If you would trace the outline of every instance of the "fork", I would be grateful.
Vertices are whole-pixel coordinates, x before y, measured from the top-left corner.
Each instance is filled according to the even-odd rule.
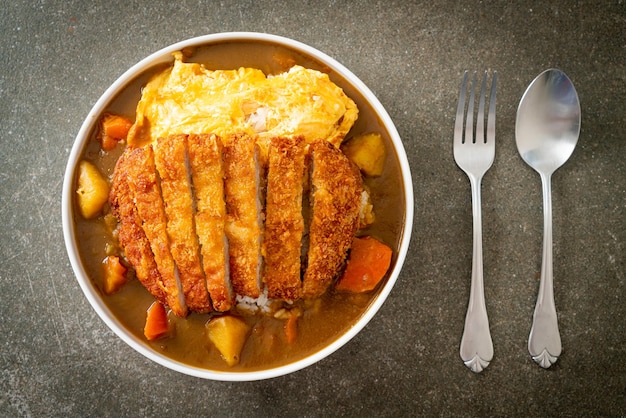
[[[497,72],[493,73],[486,134],[484,120],[487,72],[483,76],[474,134],[474,110],[476,75],[474,71],[466,117],[464,126],[464,114],[468,75],[465,70],[460,91],[455,124],[453,149],[456,163],[468,176],[471,187],[473,222],[473,255],[470,294],[464,329],[460,347],[460,355],[466,366],[477,374],[488,366],[493,357],[493,345],[490,333],[484,295],[483,272],[481,202],[481,179],[494,162],[495,152],[495,113]]]

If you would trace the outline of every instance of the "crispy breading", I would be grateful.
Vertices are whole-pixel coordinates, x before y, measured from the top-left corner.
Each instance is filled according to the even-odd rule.
[[[118,238],[120,245],[124,250],[125,256],[129,263],[133,266],[137,278],[148,291],[157,299],[166,304],[162,281],[149,242],[141,226],[141,220],[138,215],[128,181],[128,163],[126,157],[130,150],[126,150],[116,163],[109,198],[112,211],[119,221],[118,230]]]
[[[120,244],[145,287],[160,300],[164,300],[177,315],[184,316],[188,311],[205,312],[212,308],[222,312],[233,308],[236,295],[258,298],[265,287],[269,298],[291,302],[301,298],[313,299],[322,295],[340,272],[358,226],[364,187],[359,170],[340,150],[324,139],[307,144],[302,137],[273,137],[268,153],[266,178],[254,137],[241,133],[221,138],[216,135],[181,135],[159,140],[155,157],[152,145],[127,150],[116,167],[110,199],[114,214],[120,219],[119,234]],[[263,197],[264,183],[267,179],[267,201]]]
[[[201,247],[202,263],[206,279],[207,286],[215,311],[227,311],[231,308],[234,301],[234,294],[230,281],[228,265],[229,264],[228,245],[224,229],[226,218],[223,181],[224,175],[224,167],[222,154],[223,146],[220,138],[215,135],[204,134],[200,135],[190,134],[187,139],[188,155],[196,201],[196,212],[195,216],[196,230]]]
[[[230,269],[231,281],[236,294],[255,298],[260,295],[261,287],[262,258],[261,253],[262,227],[262,206],[261,185],[262,169],[259,163],[258,148],[255,142],[246,134],[235,134],[224,138],[225,188],[225,193],[227,217],[225,228],[229,243]]]
[[[163,289],[166,295],[166,303],[176,315],[183,317],[187,315],[188,311],[182,290],[175,263],[169,248],[169,241],[166,224],[166,216],[154,160],[154,153],[151,145],[135,149],[127,155],[128,181],[133,194],[138,213],[143,221],[142,227],[151,247],[162,281]]]
[[[305,163],[305,141],[301,135],[293,138],[283,137],[272,138],[269,150],[267,182],[265,230],[263,245],[265,265],[264,280],[268,290],[268,297],[272,299],[280,299],[288,301],[299,300],[302,286],[301,275],[301,247],[304,225],[302,210],[303,182]]]
[[[165,138],[159,138],[155,147],[155,163],[160,179],[161,190],[167,221],[167,232],[169,239],[170,250],[178,269],[181,285],[188,308],[195,312],[211,312],[211,307],[204,274],[200,260],[200,250],[194,224],[194,211],[190,173],[187,168],[186,141],[187,135],[172,135]]]
[[[312,208],[309,235],[308,261],[303,281],[303,298],[317,298],[326,291],[345,260],[346,255],[359,224],[359,212],[363,186],[362,179],[358,170],[341,151],[326,141],[316,141],[310,145],[311,161],[311,190],[310,200]]]

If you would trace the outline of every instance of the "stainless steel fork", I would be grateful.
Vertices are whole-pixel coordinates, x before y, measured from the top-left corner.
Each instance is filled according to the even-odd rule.
[[[460,355],[466,366],[476,373],[480,372],[488,366],[493,357],[493,345],[490,333],[484,295],[482,240],[481,200],[481,179],[494,162],[495,152],[495,113],[497,72],[494,72],[492,79],[486,134],[484,120],[487,72],[483,75],[474,134],[474,110],[476,73],[473,74],[466,119],[464,124],[465,99],[469,72],[465,71],[460,91],[455,124],[453,149],[456,163],[468,175],[471,186],[473,221],[473,253],[470,295],[463,334],[460,347]]]

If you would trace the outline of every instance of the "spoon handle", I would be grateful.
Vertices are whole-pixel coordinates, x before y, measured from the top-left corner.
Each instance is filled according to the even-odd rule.
[[[548,368],[557,361],[558,357],[561,353],[561,341],[558,326],[553,287],[553,265],[552,242],[552,213],[551,190],[551,174],[541,174],[543,197],[544,224],[543,253],[540,284],[528,345],[529,352],[536,363],[544,368]]]
[[[484,296],[483,272],[482,237],[481,202],[480,190],[481,184],[481,177],[470,176],[472,195],[473,227],[473,256],[470,295],[463,334],[460,347],[460,355],[466,366],[476,373],[480,372],[488,366],[493,356],[493,345],[489,329],[489,325]]]

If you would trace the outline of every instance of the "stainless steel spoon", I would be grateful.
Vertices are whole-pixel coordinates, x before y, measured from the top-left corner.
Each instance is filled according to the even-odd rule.
[[[561,352],[561,341],[558,327],[553,288],[552,225],[551,175],[569,159],[576,145],[580,133],[581,111],[577,93],[570,79],[559,69],[549,69],[537,76],[529,86],[523,96],[518,107],[516,123],[516,142],[519,153],[526,163],[539,173],[542,181],[544,222],[543,254],[540,285],[528,345],[531,356],[541,367],[547,368],[554,364]]]

